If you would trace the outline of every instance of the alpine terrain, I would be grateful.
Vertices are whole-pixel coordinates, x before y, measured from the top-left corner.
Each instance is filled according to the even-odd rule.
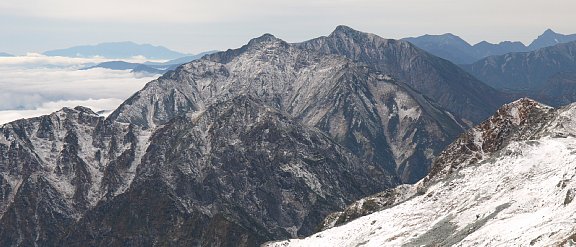
[[[540,35],[527,46],[518,41],[504,41],[496,44],[485,41],[472,45],[456,35],[450,33],[439,35],[425,35],[417,37],[411,37],[402,39],[410,42],[420,48],[434,55],[448,60],[459,65],[465,65],[474,63],[482,59],[492,56],[498,56],[510,53],[535,51],[543,48],[565,43],[576,41],[576,34],[566,35],[557,33],[548,28],[544,33]]]
[[[421,93],[426,97],[435,101],[438,105],[454,114],[458,118],[470,125],[476,124],[484,120],[503,104],[507,102],[507,97],[474,77],[452,63],[448,61],[432,55],[406,41],[399,40],[385,39],[373,34],[361,32],[346,26],[338,26],[335,31],[328,36],[314,39],[296,45],[305,49],[314,50],[326,54],[334,54],[344,56],[355,61],[361,62],[378,71],[392,76],[409,87]]]
[[[407,185],[357,201],[344,211],[330,217],[324,226],[326,230],[303,239],[269,243],[265,246],[482,246],[572,246],[576,240],[576,230],[574,223],[576,205],[573,201],[576,194],[576,153],[576,104],[556,109],[525,98],[503,106],[490,118],[464,134],[453,143],[436,159],[429,175],[414,185]],[[352,220],[341,219],[337,222],[332,221],[345,214],[352,216],[372,209],[374,213]]]
[[[482,100],[464,92],[437,103],[411,85],[418,85],[403,71],[409,64],[407,57],[403,64],[385,60],[378,61],[379,69],[316,47],[325,43],[289,44],[266,33],[238,49],[216,53],[183,65],[151,82],[127,100],[106,119],[83,107],[66,108],[46,116],[16,121],[0,126],[0,246],[254,246],[266,241],[308,236],[316,231],[326,216],[363,197],[394,187],[403,182],[414,182],[425,176],[434,156],[455,139],[464,128],[458,112],[450,113],[450,99]],[[403,41],[385,50],[393,54],[413,51],[427,59],[435,58]],[[478,82],[449,63],[440,62],[434,71],[444,68],[464,79],[463,86]],[[368,35],[376,44],[397,42]],[[363,44],[352,38],[346,42],[356,48]],[[466,116],[477,121],[483,113]],[[479,84],[477,90],[492,90]]]
[[[576,83],[573,79],[576,72],[576,41],[574,42],[564,43],[540,49],[532,52],[520,53],[511,53],[500,56],[494,56],[483,59],[473,64],[462,66],[472,74],[495,88],[525,95],[528,95],[549,104],[556,106],[568,104],[575,101],[574,91],[570,89],[572,84]]]

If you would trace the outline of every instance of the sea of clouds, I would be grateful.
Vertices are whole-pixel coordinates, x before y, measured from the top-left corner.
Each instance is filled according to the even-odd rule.
[[[25,56],[13,57],[0,57],[0,124],[23,118],[33,117],[48,114],[64,107],[74,107],[80,105],[88,107],[96,112],[100,111],[109,112],[117,107],[126,99],[139,90],[148,82],[156,78],[133,74],[129,71],[121,71],[98,68],[86,70],[80,69],[109,60],[102,58],[94,58],[90,59],[59,57],[50,57],[37,54],[29,54]],[[143,58],[134,58],[128,62],[143,62]]]

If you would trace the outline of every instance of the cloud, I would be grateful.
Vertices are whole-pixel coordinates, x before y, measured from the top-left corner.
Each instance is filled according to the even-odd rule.
[[[103,62],[110,61],[110,59],[100,57],[88,58],[75,58],[55,56],[47,56],[36,53],[29,53],[25,56],[9,57],[0,57],[0,68],[40,68],[54,68],[56,67],[61,68],[76,69],[85,67],[86,65],[102,63]],[[141,56],[136,56],[129,59],[123,59],[123,61],[137,63],[142,63],[147,61],[156,62],[163,62],[166,60],[151,60]]]
[[[0,99],[0,122],[11,121],[19,118],[36,116],[49,113],[65,106],[72,107],[79,105],[96,108],[92,110],[112,110],[131,95],[142,88],[148,82],[156,77],[137,77],[129,71],[117,71],[99,68],[87,70],[78,70],[88,63],[101,62],[101,59],[86,59],[34,56],[0,59]]]
[[[113,110],[119,106],[123,101],[123,100],[111,98],[112,99],[101,99],[93,100],[95,99],[81,100],[67,100],[63,101],[47,102],[43,103],[38,107],[34,109],[28,110],[6,110],[0,111],[0,125],[14,121],[19,119],[36,117],[50,114],[61,109],[65,107],[73,108],[77,106],[83,106],[87,107],[91,109],[95,112],[104,111],[101,115],[106,117]]]

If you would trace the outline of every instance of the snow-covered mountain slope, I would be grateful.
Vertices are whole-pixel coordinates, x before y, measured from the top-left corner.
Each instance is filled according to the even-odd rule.
[[[436,171],[409,189],[405,189],[409,199],[392,203],[382,210],[305,238],[267,244],[266,246],[476,246],[561,246],[573,244],[576,239],[576,205],[573,201],[576,194],[576,103],[556,110],[528,99],[522,99],[503,107],[491,118],[462,136],[442,154],[435,164]]]

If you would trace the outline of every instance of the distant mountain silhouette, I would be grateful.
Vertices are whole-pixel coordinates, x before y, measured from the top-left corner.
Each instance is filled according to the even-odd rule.
[[[563,43],[530,52],[511,53],[499,56],[491,56],[469,65],[461,66],[477,78],[485,82],[489,85],[495,88],[524,96],[529,96],[550,105],[559,106],[576,101],[576,42]]]
[[[209,51],[193,55],[187,56],[175,59],[160,63],[156,62],[134,63],[127,62],[123,61],[111,61],[100,63],[99,64],[81,69],[81,70],[85,70],[97,68],[102,68],[114,70],[130,70],[134,73],[155,74],[163,74],[168,71],[176,69],[180,65],[199,59],[205,55],[210,54],[217,52],[218,51]]]
[[[555,45],[561,43],[576,41],[576,34],[568,35],[560,34],[548,29],[528,46],[525,45],[521,42],[504,41],[497,44],[490,43],[485,41],[472,45],[455,35],[450,33],[439,35],[425,35],[417,37],[411,37],[402,39],[412,43],[418,47],[429,52],[437,56],[448,60],[456,64],[470,64],[489,56],[502,55],[513,52],[526,52],[538,50],[538,49]]]
[[[576,41],[576,34],[566,35],[557,33],[550,29],[547,29],[545,32],[536,39],[528,46],[529,50],[533,51],[542,48],[552,46],[557,44],[570,42],[572,41]]]
[[[412,37],[403,39],[428,52],[439,57],[449,60],[456,64],[467,64],[478,60],[478,56],[475,55],[474,48],[468,43],[456,35],[449,33],[439,35],[426,35],[418,37]]]
[[[172,65],[179,64],[177,65],[188,63],[195,60],[199,59],[206,55],[211,54],[218,52],[217,50],[210,50],[212,51],[208,51],[193,55],[186,56],[167,61],[167,62],[160,63],[152,62],[146,62],[143,64],[148,65]]]
[[[102,43],[97,45],[77,46],[65,49],[54,50],[45,52],[42,54],[49,56],[81,57],[87,58],[92,57],[101,57],[115,59],[127,59],[139,56],[143,56],[149,59],[174,59],[183,57],[188,55],[180,52],[173,51],[161,46],[155,46],[148,44],[138,44],[131,42],[115,42],[111,43]]]
[[[82,70],[86,70],[96,68],[102,68],[114,70],[131,70],[142,64],[136,63],[131,63],[123,61],[110,61],[108,62],[104,62],[96,65],[81,69]]]
[[[2,52],[0,52],[0,57],[14,57],[14,55]]]

